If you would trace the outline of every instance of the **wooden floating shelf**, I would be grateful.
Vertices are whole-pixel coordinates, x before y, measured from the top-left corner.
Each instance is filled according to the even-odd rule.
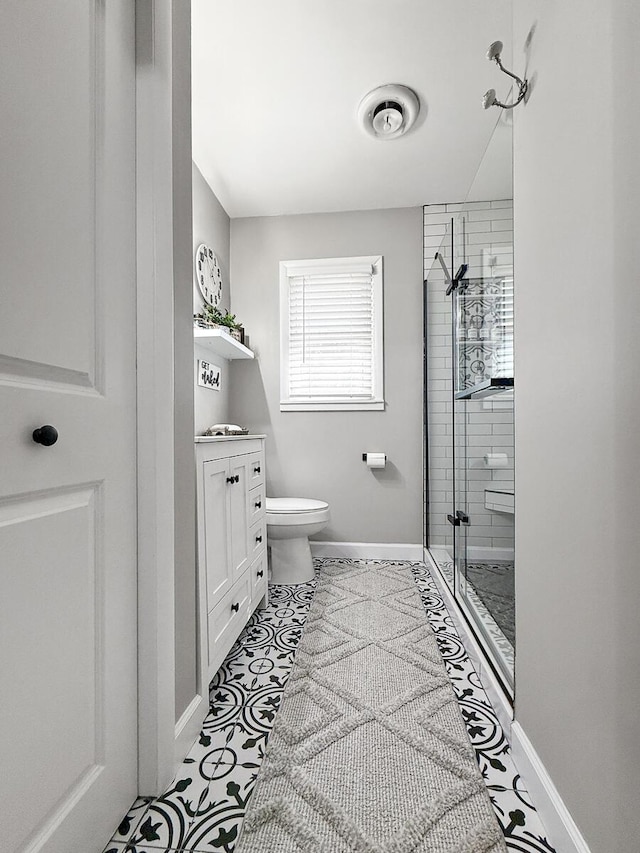
[[[254,359],[254,352],[238,341],[229,334],[219,329],[206,329],[198,327],[194,327],[194,343],[211,350],[217,355],[229,360],[240,359]]]

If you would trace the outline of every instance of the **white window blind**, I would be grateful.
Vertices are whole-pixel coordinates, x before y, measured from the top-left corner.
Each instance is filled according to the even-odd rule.
[[[381,258],[355,258],[301,262],[283,262],[284,274],[281,280],[281,299],[287,310],[282,312],[282,384],[281,409],[298,409],[382,408],[382,367]]]
[[[496,312],[496,327],[498,331],[498,344],[495,361],[494,376],[499,377],[513,377],[514,373],[514,297],[513,278],[504,278],[501,282],[502,291],[497,301]]]

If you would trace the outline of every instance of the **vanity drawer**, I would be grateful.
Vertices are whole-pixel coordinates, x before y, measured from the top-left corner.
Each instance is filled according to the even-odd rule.
[[[254,560],[262,550],[266,549],[267,536],[266,525],[266,519],[263,517],[251,526],[249,533],[249,541],[248,545],[250,562]]]
[[[266,550],[254,561],[249,570],[251,575],[252,587],[252,609],[256,607],[258,603],[263,597],[267,591],[268,583],[267,560]]]
[[[265,512],[266,502],[265,485],[263,484],[251,489],[249,493],[249,512],[248,510],[249,525],[252,525],[264,516]]]
[[[247,570],[208,615],[208,624],[209,676],[213,677],[245,625],[251,613],[252,572]]]
[[[250,455],[248,461],[248,485],[249,489],[252,489],[259,485],[265,484],[265,473],[264,452],[257,452]]]

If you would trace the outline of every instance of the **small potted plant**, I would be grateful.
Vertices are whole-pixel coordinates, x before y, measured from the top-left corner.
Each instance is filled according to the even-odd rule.
[[[205,328],[214,328],[219,327],[229,332],[229,334],[241,343],[244,343],[244,329],[237,321],[235,315],[229,312],[223,313],[217,307],[205,302],[202,312],[194,315],[194,320],[198,326]]]

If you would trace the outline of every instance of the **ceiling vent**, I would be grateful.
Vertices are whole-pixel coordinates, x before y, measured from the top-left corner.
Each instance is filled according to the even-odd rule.
[[[368,133],[378,139],[393,139],[404,135],[414,123],[418,115],[420,107],[419,99],[414,91],[407,87],[399,84],[387,84],[374,89],[365,96],[360,103],[358,110],[358,118],[360,123]]]

